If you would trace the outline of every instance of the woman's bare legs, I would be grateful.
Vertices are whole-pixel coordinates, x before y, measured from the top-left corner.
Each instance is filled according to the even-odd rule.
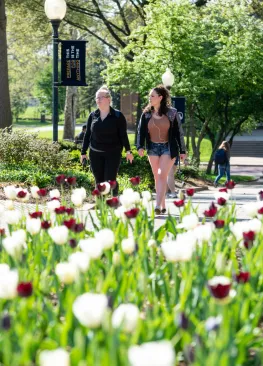
[[[157,185],[157,191],[156,189],[157,196],[156,198],[157,206],[162,208],[163,210],[165,207],[165,198],[167,186],[167,180],[168,174],[171,169],[173,164],[174,164],[175,159],[171,159],[170,155],[163,155],[160,157],[159,164],[158,174]]]
[[[148,157],[151,167],[154,176],[155,184],[155,188],[157,194],[157,185],[158,175],[159,163],[160,157],[158,156],[148,156]]]
[[[177,169],[178,168],[174,165],[173,165],[168,174],[167,183],[168,187],[170,190],[173,195],[175,192],[175,183],[174,176]]]

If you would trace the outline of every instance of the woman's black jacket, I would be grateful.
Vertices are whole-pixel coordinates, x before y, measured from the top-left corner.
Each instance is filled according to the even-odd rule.
[[[179,121],[179,117],[175,108],[168,108],[166,115],[170,122],[170,126],[168,134],[169,138],[168,142],[171,156],[171,160],[181,154],[185,154],[185,150],[184,135],[182,127]],[[139,122],[137,134],[137,150],[141,149],[141,148],[145,149],[145,141],[146,143],[146,149],[150,148],[149,144],[150,142],[150,137],[148,129],[148,124],[152,116],[151,112],[143,113]]]

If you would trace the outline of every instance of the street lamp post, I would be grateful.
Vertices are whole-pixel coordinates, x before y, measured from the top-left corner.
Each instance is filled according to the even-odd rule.
[[[162,81],[165,87],[166,87],[169,91],[174,83],[174,76],[170,70],[171,69],[167,68],[165,73],[162,76]]]
[[[58,141],[58,122],[59,118],[58,109],[58,85],[59,87],[58,78],[58,52],[59,36],[58,32],[59,26],[64,17],[65,17],[67,8],[65,0],[45,0],[45,12],[52,25],[53,31],[52,37],[53,43],[53,70],[52,93],[52,113],[53,135],[53,140],[54,142]]]

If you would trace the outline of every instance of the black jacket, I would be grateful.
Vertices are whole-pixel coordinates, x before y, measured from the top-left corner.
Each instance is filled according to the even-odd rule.
[[[185,146],[184,141],[183,130],[181,124],[178,120],[179,118],[177,114],[177,110],[174,108],[169,108],[166,114],[170,122],[170,126],[168,134],[169,134],[169,142],[168,140],[171,156],[172,159],[181,154],[185,154]],[[146,143],[146,148],[149,149],[150,137],[148,129],[148,124],[152,116],[151,112],[147,112],[142,114],[138,127],[137,140],[137,149],[145,148],[145,141]]]
[[[126,120],[123,114],[119,111],[115,110],[110,106],[110,112],[106,118],[102,121],[100,117],[100,113],[99,109],[98,109],[90,114],[87,121],[87,130],[84,139],[81,154],[85,155],[89,146],[97,150],[107,152],[121,150],[125,147],[126,151],[130,151],[130,144],[128,139],[127,130],[127,125]]]

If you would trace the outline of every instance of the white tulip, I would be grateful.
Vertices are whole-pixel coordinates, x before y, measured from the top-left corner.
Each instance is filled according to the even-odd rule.
[[[79,246],[83,252],[87,253],[91,259],[98,259],[101,257],[103,250],[102,244],[94,238],[89,238],[87,239],[83,239],[79,241]]]
[[[220,285],[226,286],[227,285],[231,284],[231,282],[230,278],[223,276],[214,276],[212,279],[208,280],[208,285],[212,287],[214,287]]]
[[[253,202],[243,205],[243,208],[245,212],[249,217],[254,218],[252,217],[257,217],[258,213],[258,210],[263,206],[263,202],[261,201],[256,201],[258,202]]]
[[[47,207],[48,211],[52,213],[53,211],[54,213],[55,209],[60,207],[60,202],[57,200],[53,200],[48,202],[47,203]]]
[[[206,223],[202,225],[199,225],[195,228],[193,230],[193,234],[196,238],[200,244],[204,241],[209,241],[215,228],[215,225],[212,223]]]
[[[71,202],[77,207],[81,207],[83,203],[83,200],[81,195],[77,194],[72,194],[71,197]]]
[[[14,210],[15,209],[14,202],[12,200],[9,200],[5,201],[5,208],[8,210]]]
[[[39,233],[41,229],[41,220],[38,218],[27,218],[26,223],[26,228],[28,232],[32,235],[35,235]]]
[[[74,263],[60,262],[62,263],[58,263],[56,266],[55,272],[61,282],[65,284],[70,284],[77,280],[78,278],[79,272],[77,267]]]
[[[120,253],[118,252],[114,252],[112,257],[112,261],[115,266],[120,264],[120,258],[121,260],[120,256]]]
[[[30,195],[27,189],[17,188],[16,189],[17,199],[21,202],[28,202],[28,201],[30,197]],[[22,198],[18,197],[18,193],[20,192],[22,191],[26,194],[25,197]]]
[[[175,240],[164,242],[161,245],[162,250],[167,261],[170,262],[182,262],[191,260],[193,252],[195,247],[196,241],[196,239],[192,233],[189,232],[181,234],[178,234]]]
[[[13,299],[17,294],[17,286],[19,281],[18,272],[15,270],[8,270],[4,269],[4,272],[1,273],[0,280],[0,298],[3,299]]]
[[[76,252],[72,254],[71,254],[68,259],[70,263],[72,263],[77,267],[80,272],[84,273],[88,270],[90,262],[90,258],[87,253],[81,252]]]
[[[6,198],[10,199],[8,200],[12,200],[16,199],[16,189],[15,187],[11,185],[12,186],[8,186],[4,187],[4,191]]]
[[[184,216],[182,219],[182,227],[183,227],[187,230],[193,229],[198,225],[199,221],[198,216],[194,213],[192,213],[192,214]]]
[[[64,226],[58,226],[51,228],[48,229],[48,232],[53,241],[58,245],[62,245],[66,243],[68,239],[68,235],[69,231],[67,227],[63,225]]]
[[[148,242],[147,246],[150,248],[152,247],[156,247],[157,245],[156,241],[154,239],[150,239]]]
[[[135,241],[133,237],[129,237],[131,238],[123,239],[121,243],[122,251],[126,254],[130,254],[134,252],[136,247],[136,245]]]
[[[0,263],[0,277],[6,273],[10,271],[10,269],[9,265],[8,265],[4,263]]]
[[[126,222],[127,220],[127,216],[126,218],[125,212],[128,210],[124,207],[126,206],[122,206],[118,207],[118,208],[114,210],[114,213],[117,218],[121,219],[122,222]]]
[[[146,200],[150,201],[152,200],[152,196],[151,192],[147,191],[142,191],[141,194],[142,198]]]
[[[137,306],[133,304],[121,304],[119,307],[114,310],[112,317],[112,325],[115,329],[116,328],[122,327],[124,331],[130,333],[134,331],[137,325],[139,317],[139,310]]]
[[[58,189],[54,189],[50,191],[49,194],[51,199],[54,198],[60,198],[60,193]]]
[[[241,222],[237,222],[233,224],[232,221],[229,226],[229,227],[232,233],[233,233],[237,240],[242,240],[243,238],[243,233],[246,232],[250,231],[254,231],[257,233],[259,233],[261,229],[262,225],[261,221],[258,219],[257,218],[250,220]]]
[[[14,225],[18,224],[22,217],[22,216],[21,212],[17,210],[12,210],[14,211],[6,211],[4,218],[5,222],[10,225]]]
[[[40,364],[40,366],[70,366],[70,358],[69,353],[62,349],[63,348],[59,348],[55,350],[45,350],[40,352],[39,360]]]
[[[80,187],[82,188],[77,188],[72,191],[72,192],[73,195],[77,195],[81,197],[83,202],[84,199],[85,201],[86,195],[86,191],[84,187]]]
[[[30,190],[31,192],[32,197],[36,199],[40,198],[37,192],[39,191],[39,187],[35,186],[32,186]]]
[[[144,343],[139,346],[131,346],[128,351],[128,358],[131,366],[174,366],[175,362],[175,352],[171,342],[167,341],[160,341],[158,342],[150,342]]]
[[[112,248],[114,244],[115,240],[115,236],[112,230],[106,228],[101,230],[100,231],[95,233],[95,239],[100,242],[103,248],[104,249],[106,250]]]
[[[101,324],[103,320],[107,307],[108,302],[107,297],[103,294],[84,293],[86,294],[81,295],[77,297],[73,304],[73,312],[75,316],[82,325],[91,328],[98,328]]]
[[[15,257],[20,255],[22,251],[23,247],[27,246],[26,245],[25,243],[26,239],[26,235],[24,231],[24,230],[21,229],[12,233],[12,235],[7,237],[3,239],[3,246],[6,251],[10,256]]]
[[[119,199],[121,203],[126,209],[127,210],[134,207],[134,205],[140,202],[140,194],[137,192],[133,191],[133,189],[125,189]]]
[[[3,215],[5,211],[5,207],[2,205],[0,205],[0,216],[2,216]]]

